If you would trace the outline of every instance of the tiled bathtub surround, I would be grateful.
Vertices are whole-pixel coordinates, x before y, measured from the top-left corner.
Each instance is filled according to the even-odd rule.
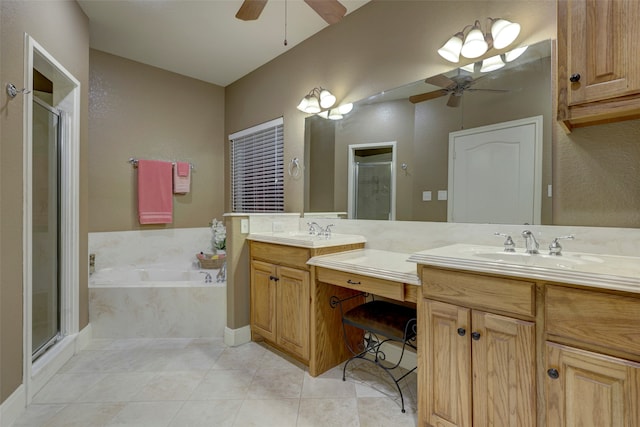
[[[195,256],[196,252],[208,250],[211,235],[209,228],[94,233],[89,234],[90,253],[96,253],[96,272],[89,279],[89,310],[93,336],[97,338],[219,338],[223,336],[226,319],[226,283],[216,283],[216,270],[199,270]],[[212,283],[206,283],[204,275],[200,271],[212,275]]]

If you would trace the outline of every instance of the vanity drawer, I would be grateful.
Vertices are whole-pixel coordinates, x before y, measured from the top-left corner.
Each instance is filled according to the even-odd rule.
[[[250,244],[250,253],[251,258],[258,259],[269,262],[273,264],[290,266],[306,270],[308,270],[307,262],[310,257],[310,253],[309,249],[290,246],[251,241]]]
[[[580,341],[640,355],[640,299],[629,296],[616,295],[590,290],[570,288],[561,286],[547,285],[545,299],[545,326],[547,333],[579,340]]]
[[[535,283],[530,281],[482,275],[435,268],[423,267],[421,275],[422,281],[422,297],[461,305],[467,307],[504,312],[531,317],[535,317]]]
[[[317,281],[364,292],[395,300],[404,301],[404,285],[403,283],[354,274],[321,267],[316,267],[316,277]]]

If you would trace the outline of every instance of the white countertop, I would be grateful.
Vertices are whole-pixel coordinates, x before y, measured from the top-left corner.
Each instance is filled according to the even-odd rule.
[[[409,254],[370,249],[361,249],[352,251],[340,252],[335,254],[316,256],[308,260],[307,264],[347,272],[409,284],[416,285],[420,285],[421,283],[417,275],[417,268],[415,263],[408,261]]]
[[[409,261],[440,267],[497,274],[595,287],[629,292],[640,293],[640,257],[619,256],[574,252],[566,252],[561,256],[550,256],[543,253],[534,255],[519,252],[514,254],[505,253],[501,247],[461,244],[456,244],[419,252],[410,256]]]
[[[362,243],[366,243],[366,238],[360,235],[342,234],[334,233],[328,238],[311,235],[305,232],[288,232],[261,232],[249,234],[247,238],[249,240],[267,243],[281,244],[291,246],[307,248],[317,248]]]

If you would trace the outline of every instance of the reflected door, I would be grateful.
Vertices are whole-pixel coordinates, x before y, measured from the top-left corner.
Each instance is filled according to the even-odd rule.
[[[540,224],[541,188],[541,178],[542,116],[531,118],[514,121],[451,133],[449,141],[449,181],[448,220],[455,222],[507,224]]]
[[[58,339],[60,332],[59,242],[59,135],[59,115],[57,111],[39,99],[34,98],[33,109],[32,150],[32,340],[33,360],[39,356]]]

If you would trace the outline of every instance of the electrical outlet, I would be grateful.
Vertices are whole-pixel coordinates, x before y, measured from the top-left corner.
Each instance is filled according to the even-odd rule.
[[[284,225],[282,222],[278,221],[274,221],[272,224],[272,232],[283,232],[284,230]]]
[[[247,219],[241,219],[240,223],[241,233],[244,234],[248,234],[249,232],[249,220]]]

